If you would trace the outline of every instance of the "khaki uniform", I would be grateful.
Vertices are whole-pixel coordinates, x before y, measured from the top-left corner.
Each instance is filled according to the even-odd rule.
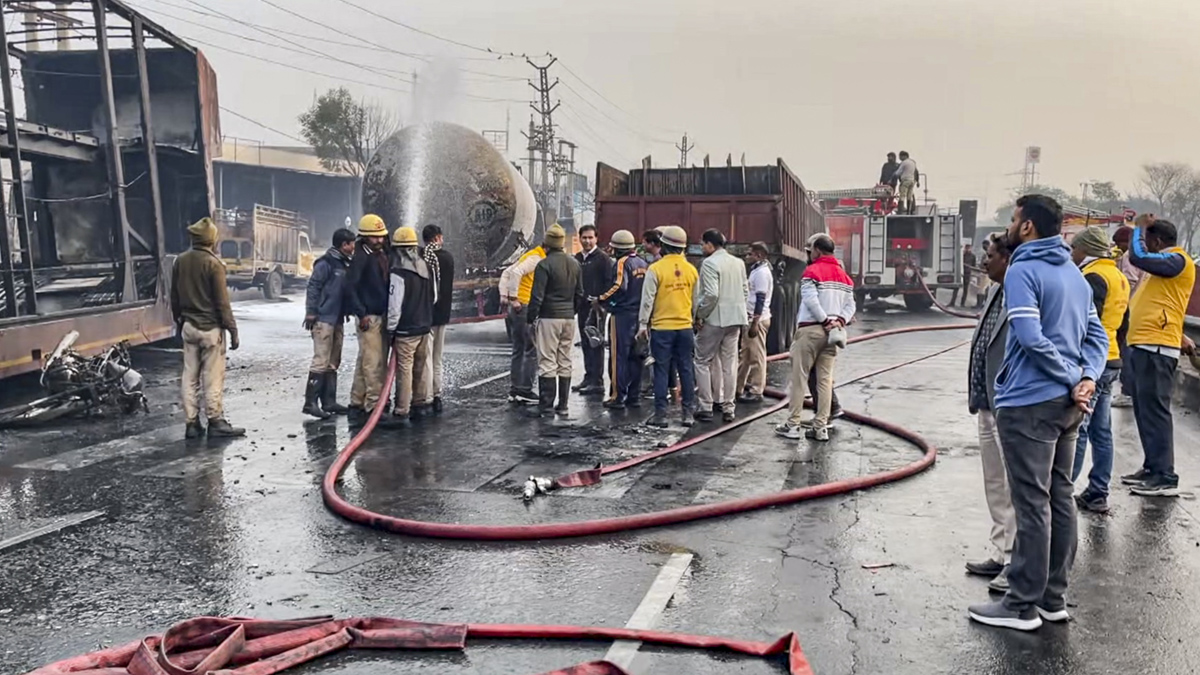
[[[789,409],[789,423],[797,427],[802,423],[803,405],[805,397],[809,395],[808,377],[809,371],[816,367],[818,392],[813,393],[818,404],[813,428],[821,429],[828,425],[830,415],[833,390],[833,372],[838,348],[827,346],[828,335],[822,325],[810,325],[796,328],[790,350],[791,362],[800,366],[792,368],[792,388]]]
[[[572,362],[571,351],[575,340],[576,324],[575,319],[538,319],[536,327],[536,344],[538,359],[538,378],[570,378],[572,374]]]
[[[184,364],[182,387],[183,408],[188,422],[199,421],[201,388],[202,382],[204,405],[208,419],[213,420],[223,418],[223,392],[226,364],[226,346],[224,329],[201,330],[189,322],[184,322],[182,329]]]
[[[391,344],[397,355],[397,370],[394,415],[400,417],[407,416],[414,405],[420,407],[429,403],[429,381],[427,363],[431,339],[429,334],[417,336],[396,336]]]
[[[742,336],[737,381],[737,391],[741,392],[749,386],[749,391],[756,395],[762,395],[766,385],[767,347],[766,339],[771,325],[771,319],[763,318],[758,321],[758,327],[755,335],[750,334],[750,326],[745,327],[742,332]]]
[[[313,341],[314,354],[310,368],[310,372],[317,373],[336,372],[340,366],[342,355],[344,336],[343,324],[334,325],[321,322],[317,322],[312,329],[311,334]]]
[[[367,316],[367,329],[357,328],[359,350],[351,393],[350,405],[371,412],[379,400],[384,382],[386,378],[387,360],[383,316]]]

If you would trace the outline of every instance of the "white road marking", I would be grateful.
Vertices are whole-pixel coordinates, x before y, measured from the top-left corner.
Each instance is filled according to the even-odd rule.
[[[481,380],[464,385],[459,389],[466,390],[470,390],[491,382],[497,381],[510,375],[510,371],[506,371]]]
[[[92,511],[72,514],[59,518],[45,525],[23,533],[4,539],[0,541],[0,551],[37,538],[52,533],[87,522],[104,515],[103,511]]]
[[[626,625],[630,629],[645,630],[652,629],[657,623],[694,558],[692,553],[674,553],[662,568],[645,596]],[[630,667],[642,643],[637,641],[615,641],[603,659],[626,670]]]

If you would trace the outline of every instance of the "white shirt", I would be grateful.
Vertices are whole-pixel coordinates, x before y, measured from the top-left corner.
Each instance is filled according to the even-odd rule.
[[[761,319],[768,321],[772,318],[770,309],[773,293],[774,282],[770,264],[764,262],[754,266],[750,272],[748,281],[749,285],[749,292],[747,302],[747,315],[753,317],[757,302],[757,293],[764,293],[765,299]]]
[[[896,173],[897,177],[899,177],[901,181],[908,181],[915,182],[918,170],[915,162],[911,157],[902,161]]]

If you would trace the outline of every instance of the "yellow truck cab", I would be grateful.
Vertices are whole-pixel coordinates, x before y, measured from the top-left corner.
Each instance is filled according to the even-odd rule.
[[[215,220],[218,227],[217,254],[226,265],[228,285],[236,289],[261,288],[268,299],[280,298],[287,287],[306,283],[311,276],[315,258],[309,234],[309,222],[299,213],[256,204],[252,210],[217,210]]]

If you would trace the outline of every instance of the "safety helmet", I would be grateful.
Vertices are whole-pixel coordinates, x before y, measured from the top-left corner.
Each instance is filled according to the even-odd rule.
[[[417,234],[414,228],[410,227],[400,227],[393,232],[392,237],[392,241],[393,245],[401,247],[416,247],[418,244]]]
[[[630,249],[636,247],[636,242],[632,233],[628,230],[621,229],[615,232],[610,239],[610,246],[615,249]]]
[[[687,236],[686,232],[682,227],[675,225],[669,225],[661,228],[661,237],[664,244],[677,248],[686,248],[687,244]]]
[[[824,233],[817,233],[811,236],[810,236],[805,245],[805,251],[812,251],[818,241],[823,242],[823,248],[827,248],[831,250],[835,248],[835,244],[830,236]]]
[[[357,235],[364,237],[386,237],[388,234],[386,226],[383,220],[380,216],[373,214],[366,214],[360,220],[357,227]]]

